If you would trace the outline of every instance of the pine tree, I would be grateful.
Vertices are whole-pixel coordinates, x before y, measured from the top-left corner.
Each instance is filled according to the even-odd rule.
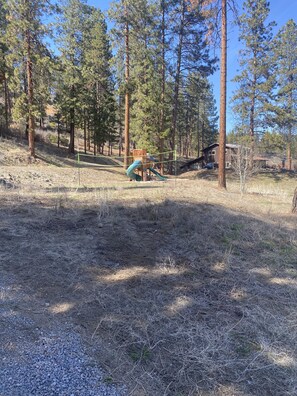
[[[186,117],[187,117],[184,139],[186,140],[186,144],[183,145],[189,148],[184,151],[184,155],[187,155],[187,151],[191,151],[193,155],[200,156],[202,149],[216,140],[218,131],[217,120],[218,122],[218,116],[213,93],[212,88],[207,79],[201,76],[198,72],[189,74],[186,83],[186,89],[185,94],[187,97],[186,105],[187,105]]]
[[[44,47],[42,40],[45,34],[46,29],[42,21],[43,16],[49,13],[51,9],[49,2],[45,0],[7,0],[6,4],[7,18],[8,22],[6,34],[6,41],[9,53],[7,57],[7,61],[10,66],[14,68],[14,76],[10,83],[16,90],[17,94],[14,103],[14,114],[16,118],[21,118],[25,116],[28,130],[28,135],[29,151],[31,156],[35,158],[35,119],[38,114],[36,103],[36,94],[38,90],[35,77],[38,66],[37,65],[41,66],[41,59],[44,55],[43,51]]]
[[[178,133],[177,128],[177,124],[179,108],[179,98],[181,78],[181,74],[196,70],[206,76],[211,74],[214,70],[216,59],[210,57],[206,38],[207,30],[205,23],[205,19],[201,11],[200,5],[193,2],[192,6],[189,6],[188,2],[184,0],[177,0],[172,10],[173,19],[175,20],[172,25],[172,43],[177,43],[174,49],[175,57],[175,61],[172,66],[173,70],[174,83],[171,125],[170,132],[170,146],[172,150],[175,148],[175,143]]]
[[[292,140],[293,134],[296,130],[297,122],[297,55],[296,51],[297,45],[297,25],[291,18],[283,28],[282,27],[274,39],[273,48],[273,60],[276,66],[276,73],[277,77],[275,101],[269,106],[269,110],[273,112],[273,121],[278,126],[279,130],[283,132],[287,139],[287,147],[288,169],[292,170]]]
[[[123,14],[123,10],[118,3],[115,3],[112,12],[113,19],[116,23],[115,35],[118,46],[124,45],[125,27],[123,16],[126,15],[129,26],[129,79],[128,90],[131,97],[131,138],[136,146],[162,152],[166,146],[166,140],[168,136],[170,149],[175,148],[175,140],[178,136],[177,128],[178,123],[182,127],[183,117],[179,115],[185,112],[181,104],[185,102],[181,91],[183,76],[195,70],[199,71],[205,75],[212,72],[215,60],[210,58],[205,38],[206,29],[198,7],[189,7],[188,1],[174,0],[167,2],[140,0],[131,2],[127,0],[125,4],[127,13]]]
[[[11,71],[8,67],[6,58],[8,51],[5,38],[7,28],[6,11],[3,4],[2,0],[0,2],[0,93],[3,99],[3,105],[4,106],[0,105],[1,114],[0,112],[1,124],[5,124],[5,129],[7,130],[9,126],[10,110],[10,100],[8,86],[8,75]]]
[[[201,2],[197,0],[191,0],[192,3],[201,4],[203,15],[205,16],[208,26],[208,37],[217,36],[217,34],[220,30],[221,57],[220,55],[220,111],[219,142],[219,165],[218,182],[219,188],[226,189],[225,155],[226,137],[226,103],[227,85],[227,0],[202,0]],[[236,7],[233,1],[228,4],[228,6],[233,6],[233,10],[236,14]],[[220,28],[217,23],[220,12],[221,14],[221,23]]]
[[[88,117],[87,123],[92,130],[94,145],[102,148],[105,142],[109,141],[110,148],[115,138],[115,115],[114,86],[110,69],[111,53],[109,41],[107,35],[107,26],[102,12],[92,7],[87,7],[86,26],[83,33],[83,40],[84,46],[82,54],[82,74],[85,86],[87,86],[89,90],[83,90],[82,99],[85,108],[84,117]],[[85,129],[85,119],[84,121],[84,131]]]
[[[131,55],[130,50],[130,41],[131,33],[130,35],[133,7],[133,3],[128,0],[122,0],[119,2],[113,2],[109,11],[110,18],[114,21],[115,25],[113,31],[114,45],[118,50],[118,55],[116,59],[124,62],[124,67],[122,70],[124,76],[119,76],[118,81],[121,85],[118,90],[124,92],[124,101],[125,105],[124,118],[124,168],[127,168],[129,164],[130,148],[130,118],[131,96],[130,69],[130,59]],[[118,69],[121,69],[120,65]]]
[[[270,100],[270,95],[273,90],[273,66],[270,61],[271,44],[272,36],[272,28],[275,22],[266,23],[269,13],[269,3],[265,0],[248,0],[243,3],[244,11],[240,18],[240,39],[244,44],[244,49],[240,51],[240,60],[241,72],[233,80],[238,83],[238,87],[232,99],[234,104],[233,110],[240,121],[242,127],[250,137],[251,151],[254,152],[255,140],[255,136],[261,132],[266,122],[266,102]]]
[[[161,121],[160,119],[161,113],[159,108],[162,95],[162,76],[160,72],[161,66],[161,59],[159,55],[158,39],[156,29],[156,7],[145,0],[134,2],[134,19],[138,21],[132,25],[131,36],[131,81],[133,85],[131,116],[131,135],[134,142],[140,147],[146,148],[149,152],[156,152],[158,148]]]
[[[58,21],[59,27],[59,36],[57,40],[59,45],[60,57],[59,59],[61,70],[59,89],[56,93],[56,98],[57,106],[63,117],[64,121],[69,127],[70,136],[69,149],[69,153],[75,153],[75,128],[79,123],[81,116],[81,111],[83,107],[80,101],[80,93],[83,89],[82,67],[83,37],[83,32],[85,25],[85,19],[86,13],[85,2],[81,0],[66,0],[62,3],[61,14]]]
[[[226,137],[226,106],[227,84],[227,0],[222,0],[221,21],[221,47],[220,70],[220,118],[219,135],[219,165],[218,184],[219,188],[226,189],[225,157]]]

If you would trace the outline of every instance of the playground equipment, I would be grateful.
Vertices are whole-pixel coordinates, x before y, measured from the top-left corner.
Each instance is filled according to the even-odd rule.
[[[147,154],[146,150],[142,149],[134,149],[132,154],[133,156],[133,161],[126,171],[127,176],[131,179],[137,181],[146,181],[151,179],[151,173],[153,173],[158,179],[163,181],[167,179],[166,177],[162,175],[154,169],[155,163],[156,165],[156,160]]]

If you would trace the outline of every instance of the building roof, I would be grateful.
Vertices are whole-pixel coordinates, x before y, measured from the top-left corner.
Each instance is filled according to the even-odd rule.
[[[187,162],[181,166],[180,165],[180,169],[187,168],[185,167],[189,167],[194,164],[199,162],[203,161],[204,157],[205,156],[201,156],[193,160],[191,160]]]
[[[203,152],[206,151],[207,151],[215,147],[219,146],[219,143],[214,143],[210,145],[202,150]],[[226,144],[226,148],[231,148],[229,149],[235,148],[239,148],[240,146],[241,145],[233,144]]]

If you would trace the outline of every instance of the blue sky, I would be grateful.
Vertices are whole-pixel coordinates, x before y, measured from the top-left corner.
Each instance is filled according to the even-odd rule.
[[[232,16],[230,12],[228,18],[229,19],[228,34],[228,56],[227,95],[228,100],[227,117],[227,132],[231,131],[233,124],[233,119],[231,109],[229,102],[233,92],[236,88],[236,85],[231,81],[236,74],[239,68],[238,57],[240,46],[238,39],[238,30],[232,22]],[[270,0],[270,16],[268,21],[274,21],[278,24],[275,28],[275,32],[279,30],[289,19],[294,19],[297,23],[297,4],[296,0]],[[217,105],[219,108],[219,71],[210,79],[213,85]],[[88,0],[88,4],[98,7],[103,11],[107,10],[111,1],[97,0]],[[243,0],[238,0],[237,3],[241,8]]]

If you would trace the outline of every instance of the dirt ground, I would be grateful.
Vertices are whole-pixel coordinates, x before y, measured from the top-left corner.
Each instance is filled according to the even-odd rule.
[[[120,168],[77,167],[73,159],[64,160],[40,151],[37,163],[26,165],[24,149],[3,140],[0,144],[0,276],[11,274],[17,278],[19,287],[31,295],[33,300],[11,306],[16,316],[24,310],[44,327],[53,313],[62,323],[72,324],[81,334],[90,354],[104,367],[111,383],[127,385],[129,395],[142,396],[225,395],[229,396],[256,395],[297,395],[297,217],[289,213],[297,177],[278,174],[261,175],[250,182],[247,194],[241,197],[237,181],[231,180],[227,192],[217,190],[215,177],[201,178],[201,173],[191,172],[164,182],[137,183],[128,181]]]

